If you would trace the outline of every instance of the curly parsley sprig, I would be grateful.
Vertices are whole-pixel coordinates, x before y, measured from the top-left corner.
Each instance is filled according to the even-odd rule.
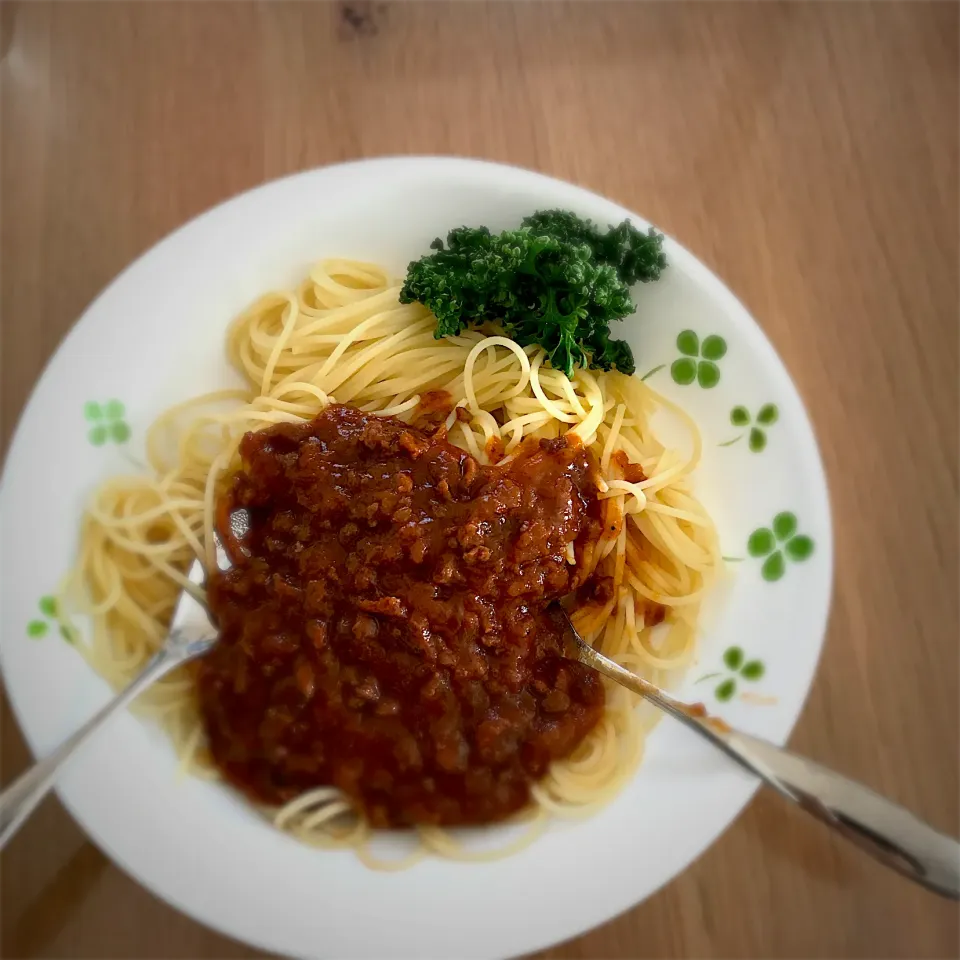
[[[428,307],[437,318],[436,338],[457,334],[467,327],[495,320],[521,346],[536,344],[544,347],[552,366],[572,377],[575,366],[615,369],[630,375],[636,370],[629,344],[610,337],[610,323],[630,315],[635,309],[630,293],[630,284],[658,280],[667,262],[662,250],[663,237],[652,229],[642,233],[626,221],[603,232],[591,222],[565,210],[539,211],[523,220],[519,229],[493,234],[485,227],[460,227],[449,232],[446,244],[439,238],[430,246],[435,252],[411,263],[400,296],[401,303],[417,301]]]

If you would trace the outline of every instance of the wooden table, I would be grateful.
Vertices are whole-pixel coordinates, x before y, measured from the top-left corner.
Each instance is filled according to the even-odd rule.
[[[780,351],[809,406],[829,474],[836,525],[836,593],[822,668],[792,742],[799,749],[877,788],[948,832],[958,830],[958,10],[951,4],[768,4],[496,3],[49,4],[4,3],[0,73],[2,113],[2,448],[30,389],[57,343],[96,293],[129,262],[184,220],[233,194],[294,170],[364,156],[410,153],[475,155],[532,167],[586,186],[641,212],[694,251],[742,297]],[[787,805],[763,793],[722,839],[682,876],[633,911],[544,957],[956,957],[959,949],[957,908],[887,872]],[[3,957],[246,958],[252,951],[196,925],[129,880],[91,845],[55,801],[49,801],[1,857]],[[4,703],[1,775],[8,781],[31,759]]]

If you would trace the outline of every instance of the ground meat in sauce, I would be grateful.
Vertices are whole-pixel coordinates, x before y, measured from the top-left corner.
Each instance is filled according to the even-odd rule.
[[[342,406],[331,406],[310,423],[279,425],[245,437],[240,448],[244,467],[218,505],[218,528],[226,534],[231,510],[246,507],[252,522],[242,544],[230,545],[234,568],[211,579],[209,600],[220,627],[220,643],[200,665],[200,703],[215,762],[228,779],[257,801],[280,804],[317,785],[333,784],[354,799],[375,826],[476,824],[502,819],[528,803],[530,784],[575,748],[603,714],[604,692],[596,673],[562,656],[562,628],[545,607],[580,586],[566,546],[575,541],[577,552],[602,533],[593,462],[586,450],[560,441],[532,441],[505,467],[483,467],[440,435]]]

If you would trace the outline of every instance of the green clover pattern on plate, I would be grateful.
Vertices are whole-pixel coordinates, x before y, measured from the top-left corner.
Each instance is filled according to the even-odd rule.
[[[56,599],[53,595],[45,595],[38,601],[38,609],[42,617],[31,620],[27,625],[26,630],[28,637],[35,639],[40,639],[46,636],[49,632],[52,624],[56,623],[58,615],[58,607]],[[62,637],[69,643],[74,643],[75,639],[71,629],[59,624],[59,631]]]
[[[679,385],[683,386],[691,384],[696,380],[702,388],[711,389],[717,386],[722,375],[718,363],[728,351],[726,341],[718,335],[709,335],[701,342],[697,333],[691,330],[684,330],[678,336],[676,342],[677,348],[683,356],[674,361],[670,368],[672,378]]]
[[[765,558],[761,570],[761,574],[765,580],[772,582],[780,580],[785,574],[787,567],[787,561],[800,562],[807,560],[814,551],[814,542],[809,536],[798,533],[798,519],[792,512],[781,512],[774,517],[770,528],[762,527],[753,531],[747,542],[748,553],[755,558]]]
[[[723,663],[729,673],[714,689],[714,694],[717,700],[723,702],[730,701],[736,692],[738,679],[754,682],[762,678],[765,672],[765,667],[763,661],[756,659],[746,660],[744,652],[739,646],[731,646],[723,653]],[[697,683],[723,675],[722,672],[713,672],[701,677]]]
[[[790,563],[803,562],[814,553],[814,540],[798,530],[797,516],[785,510],[774,517],[770,527],[759,527],[748,538],[747,551],[752,558],[763,559],[761,575],[767,582],[776,582],[784,576]],[[682,387],[696,382],[706,390],[717,386],[721,378],[719,362],[727,352],[726,340],[716,334],[701,339],[695,331],[687,329],[677,335],[676,346],[682,356],[672,362],[670,369],[672,380]],[[765,665],[761,659],[747,659],[741,647],[731,646],[723,654],[724,670],[709,673],[699,678],[696,683],[720,677],[713,691],[717,701],[725,703],[733,699],[742,683],[754,683],[765,675]],[[779,421],[780,412],[776,403],[768,402],[761,405],[754,414],[744,405],[733,406],[728,418],[733,427],[746,428],[735,437],[717,444],[722,447],[730,446],[747,436],[750,452],[759,453],[766,450],[769,430]],[[661,363],[640,378],[645,381],[665,367]],[[743,557],[723,556],[725,562],[742,561]],[[743,692],[741,699],[748,700],[753,694]]]
[[[777,406],[771,402],[763,405],[757,413],[754,421],[746,407],[739,405],[731,409],[730,421],[734,426],[741,427],[751,426],[748,444],[751,451],[757,453],[761,452],[765,449],[767,442],[767,436],[766,429],[776,423],[779,417],[779,412]],[[719,446],[730,446],[742,439],[744,435],[740,433],[737,437],[719,444]]]
[[[91,424],[88,434],[88,439],[94,446],[103,446],[109,439],[117,444],[123,444],[129,439],[131,430],[125,420],[125,407],[119,400],[111,399],[102,404],[95,401],[90,401],[85,404],[83,410],[85,419]]]

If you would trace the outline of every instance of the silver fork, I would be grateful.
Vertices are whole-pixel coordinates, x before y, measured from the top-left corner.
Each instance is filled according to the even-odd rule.
[[[596,651],[582,639],[563,610],[559,608],[567,622],[571,640],[568,651],[580,662],[640,695],[700,735],[789,800],[833,828],[881,862],[935,892],[954,899],[960,898],[960,845],[955,839],[940,833],[903,808],[891,802],[866,787],[762,739],[737,731],[719,719],[710,717],[702,707],[690,707]]]
[[[217,635],[205,608],[188,590],[184,590],[178,602],[166,641],[131,684],[48,756],[38,762],[0,794],[0,847],[1,849],[51,789],[62,767],[85,742],[111,717],[124,708],[143,691],[176,668],[206,653],[216,641]],[[202,588],[205,576],[203,564],[198,559],[191,568],[188,577],[191,582]],[[229,565],[224,552],[218,542],[217,547],[218,566],[222,569]]]

